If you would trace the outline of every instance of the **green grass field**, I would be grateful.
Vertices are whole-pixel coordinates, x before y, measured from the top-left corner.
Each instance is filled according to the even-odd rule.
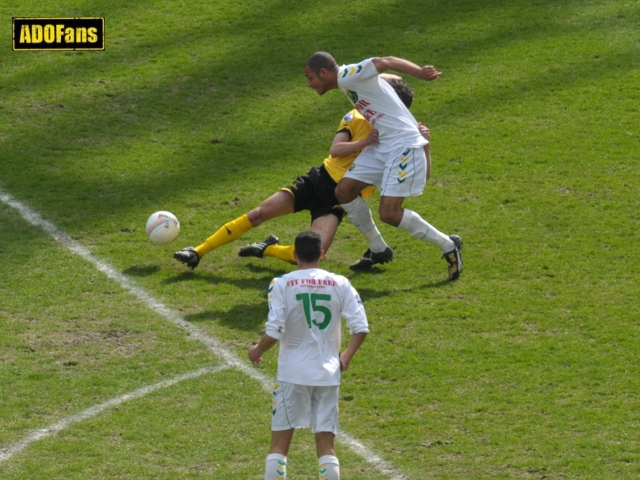
[[[240,259],[237,250],[274,232],[286,244],[310,224],[306,213],[278,219],[205,257],[193,273],[171,258],[173,250],[201,243],[224,223],[237,217],[324,159],[340,118],[351,106],[337,90],[320,97],[307,87],[302,66],[310,53],[326,49],[342,64],[392,54],[444,72],[435,83],[406,78],[415,91],[414,115],[432,130],[433,175],[423,194],[404,203],[442,231],[463,237],[465,269],[459,282],[449,283],[440,252],[384,224],[379,226],[396,259],[366,275],[347,268],[367,248],[364,239],[347,220],[322,266],[348,277],[364,299],[372,331],[343,379],[340,408],[342,435],[338,453],[344,479],[631,479],[640,477],[640,283],[640,140],[640,4],[621,0],[534,0],[413,0],[181,2],[175,1],[4,0],[0,6],[4,26],[0,31],[0,278],[0,479],[261,479],[270,437],[270,381],[275,375],[277,351],[270,351],[259,367],[249,365],[245,350],[260,337],[267,314],[266,289],[272,277],[295,268],[275,259]],[[105,52],[12,52],[10,18],[32,17],[104,16],[107,31]],[[156,210],[171,210],[182,222],[181,236],[166,248],[150,244],[143,229],[148,216]],[[317,478],[312,433],[303,430],[294,437],[288,478]]]

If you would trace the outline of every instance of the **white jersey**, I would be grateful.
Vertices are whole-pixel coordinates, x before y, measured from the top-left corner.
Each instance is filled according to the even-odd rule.
[[[345,93],[354,106],[373,127],[379,131],[378,143],[371,147],[383,153],[402,148],[421,148],[429,142],[420,133],[417,122],[406,106],[402,102],[388,82],[381,77],[371,59],[367,59],[358,64],[344,65],[339,67],[337,80],[339,88]]]
[[[294,271],[272,280],[269,289],[269,314],[266,326],[266,334],[280,340],[277,381],[312,386],[328,386],[340,384],[340,369],[339,356],[341,344],[341,318],[346,318],[346,324],[351,334],[370,331],[362,302],[357,292],[346,278],[317,268]]]

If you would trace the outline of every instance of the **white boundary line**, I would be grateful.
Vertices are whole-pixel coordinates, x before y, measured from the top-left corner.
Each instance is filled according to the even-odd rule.
[[[136,399],[160,389],[169,387],[184,380],[196,378],[204,374],[217,373],[228,368],[228,365],[224,364],[216,367],[207,367],[187,373],[159,383],[140,388],[131,392],[107,401],[101,404],[93,406],[77,414],[65,418],[48,427],[37,430],[33,432],[21,440],[1,449],[0,450],[0,463],[4,462],[22,451],[34,442],[53,435],[65,429],[71,425],[95,416],[110,408],[118,406],[127,401]]]
[[[78,255],[92,264],[108,277],[130,292],[150,308],[178,327],[184,330],[193,338],[205,344],[212,352],[220,357],[226,366],[236,368],[250,377],[258,381],[267,392],[272,392],[273,381],[263,373],[244,362],[233,352],[227,349],[216,339],[184,319],[136,284],[131,279],[117,271],[105,261],[95,256],[86,248],[44,218],[39,214],[0,189],[0,201],[14,209],[30,224],[43,230],[73,253]],[[390,476],[392,480],[402,480],[408,478],[352,436],[340,430],[338,434],[338,440],[345,444],[355,453],[377,468],[380,472]]]

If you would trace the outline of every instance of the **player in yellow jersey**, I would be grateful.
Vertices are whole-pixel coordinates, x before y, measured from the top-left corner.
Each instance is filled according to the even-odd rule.
[[[332,144],[329,155],[320,167],[314,167],[305,175],[298,177],[292,185],[282,188],[248,213],[224,225],[203,243],[196,247],[187,247],[174,253],[174,258],[195,270],[204,255],[221,246],[232,242],[251,229],[277,217],[309,209],[312,219],[311,229],[322,237],[322,249],[327,252],[332,243],[339,225],[345,214],[335,196],[336,185],[343,177],[360,151],[376,142],[378,137],[377,131],[372,129],[369,123],[355,109],[344,115]],[[239,256],[272,256],[294,264],[293,246],[281,246],[276,236],[270,235],[265,241],[252,244],[240,250]],[[370,269],[375,263],[385,263],[392,260],[393,252],[384,241],[376,227],[370,234],[370,240],[380,242],[383,251],[374,260],[365,256],[350,267],[356,270]],[[384,75],[385,79],[389,82],[404,103],[410,107],[413,98],[411,89],[404,85],[401,78],[394,75]],[[370,196],[374,189],[371,187],[362,191],[362,197]],[[428,135],[428,130],[423,126],[423,134]]]

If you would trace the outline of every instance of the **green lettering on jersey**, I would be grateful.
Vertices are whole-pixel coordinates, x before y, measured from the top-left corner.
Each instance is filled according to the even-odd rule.
[[[332,316],[331,311],[325,305],[318,305],[317,301],[322,301],[331,302],[331,295],[327,294],[305,293],[296,294],[296,300],[301,301],[302,302],[306,320],[309,328],[312,328],[313,324],[321,330],[325,329],[330,323]],[[312,315],[312,311],[321,313],[323,316],[323,322],[318,323]]]

